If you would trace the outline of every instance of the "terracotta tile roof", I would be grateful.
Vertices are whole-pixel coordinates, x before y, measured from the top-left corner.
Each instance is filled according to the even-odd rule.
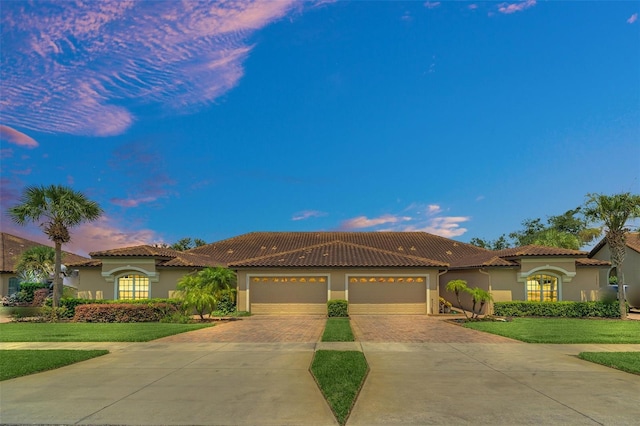
[[[445,268],[449,265],[442,262],[405,254],[401,254],[379,249],[341,241],[333,241],[303,248],[230,263],[229,267],[352,267],[436,267]]]
[[[576,259],[576,265],[579,266],[609,266],[612,264],[608,261],[605,261],[596,259],[584,258],[578,258],[580,259]]]
[[[337,241],[385,251],[401,255],[423,258],[431,262],[435,261],[449,264],[470,255],[488,251],[478,247],[422,232],[253,232],[189,250],[188,253],[204,255],[222,264],[230,264],[244,260],[259,258],[275,254],[289,252],[328,243]]]
[[[43,244],[16,236],[10,234],[4,233],[0,233],[0,272],[6,272],[11,273],[15,271],[15,267],[24,251],[33,247],[40,246],[45,246],[52,247],[48,244]],[[90,259],[65,251],[63,251],[62,263],[67,266],[80,262],[90,261]]]
[[[559,256],[582,257],[586,257],[588,253],[583,251],[562,248],[541,246],[537,245],[526,245],[526,246],[511,248],[495,252],[495,254],[502,258],[537,256]]]
[[[504,259],[496,255],[496,252],[489,252],[467,257],[458,261],[451,265],[451,269],[473,268],[494,267],[513,267],[518,266],[517,262]]]
[[[198,267],[221,266],[227,266],[220,263],[214,261],[207,256],[195,254],[184,252],[178,252],[176,257],[172,259],[163,262],[159,264],[159,266],[170,267]]]
[[[140,246],[125,247],[102,251],[98,251],[89,253],[92,258],[115,257],[155,257],[171,259],[177,257],[180,252],[169,248],[165,248],[146,245],[138,245]]]

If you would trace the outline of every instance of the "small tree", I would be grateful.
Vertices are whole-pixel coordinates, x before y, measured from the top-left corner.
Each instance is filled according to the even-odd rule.
[[[487,291],[478,287],[474,287],[473,289],[468,289],[468,291],[471,295],[473,304],[472,309],[472,318],[477,319],[482,312],[484,307],[486,303],[493,300],[492,295]],[[477,312],[476,307],[479,303],[479,308]]]
[[[53,276],[55,268],[55,249],[45,246],[34,246],[24,251],[20,257],[15,269],[16,274],[20,277],[22,282],[45,282]]]
[[[193,274],[187,275],[179,281],[177,287],[183,300],[184,309],[195,310],[202,320],[204,320],[204,315],[209,314],[216,309],[218,303],[223,296],[231,297],[235,301],[235,288],[236,276],[234,272],[224,267],[216,267],[212,268],[206,268]]]
[[[593,222],[598,222],[604,224],[605,240],[609,246],[612,266],[616,271],[616,279],[618,283],[618,296],[620,308],[620,315],[621,319],[627,319],[626,304],[624,292],[624,283],[621,276],[621,267],[624,261],[626,244],[626,233],[629,231],[626,225],[628,221],[640,217],[640,195],[636,195],[629,193],[622,193],[609,196],[601,194],[588,194],[584,212],[585,217]]]
[[[446,286],[446,290],[450,292],[454,292],[458,303],[458,306],[462,309],[466,319],[469,320],[469,318],[466,311],[462,305],[460,298],[460,292],[469,292],[469,289],[465,280],[457,280],[452,280],[448,282]]]

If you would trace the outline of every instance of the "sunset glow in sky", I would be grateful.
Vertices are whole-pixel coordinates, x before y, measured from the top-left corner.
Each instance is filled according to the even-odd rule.
[[[371,1],[114,1],[3,1],[0,10],[0,140],[2,231],[43,242],[40,229],[16,227],[5,214],[27,185],[66,184],[99,202],[106,212],[101,220],[77,228],[67,249],[82,255],[94,250],[195,237],[211,242],[251,231],[420,230],[464,241],[473,237],[494,238],[517,229],[524,219],[560,214],[583,203],[587,193],[640,192],[640,29],[638,1],[401,2]]]

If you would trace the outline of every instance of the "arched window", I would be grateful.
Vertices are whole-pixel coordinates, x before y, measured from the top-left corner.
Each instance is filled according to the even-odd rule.
[[[558,277],[546,274],[536,274],[528,277],[527,276],[526,287],[527,300],[532,301],[559,301],[559,281]]]
[[[136,274],[130,274],[119,277],[117,283],[117,299],[149,299],[149,279],[147,276]]]

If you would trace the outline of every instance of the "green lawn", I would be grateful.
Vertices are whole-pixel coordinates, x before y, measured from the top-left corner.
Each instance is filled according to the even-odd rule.
[[[0,350],[0,380],[5,380],[26,375],[57,368],[103,355],[109,352],[106,350]]]
[[[551,318],[515,318],[511,322],[492,322],[488,321],[470,322],[465,323],[464,327],[495,334],[530,343],[547,343],[568,344],[591,343],[626,344],[640,344],[640,321],[623,320]]]
[[[350,342],[354,341],[354,337],[350,326],[350,322],[349,318],[328,318],[326,323],[324,332],[322,338],[322,342]]]
[[[579,354],[580,358],[588,361],[600,364],[634,374],[640,375],[640,352],[583,352]]]
[[[0,342],[144,342],[167,336],[195,330],[210,326],[210,324],[185,324],[163,323],[5,323],[0,325]]]
[[[340,424],[344,425],[368,371],[368,365],[362,352],[356,351],[335,351],[319,350],[315,354],[311,370],[321,390]]]

